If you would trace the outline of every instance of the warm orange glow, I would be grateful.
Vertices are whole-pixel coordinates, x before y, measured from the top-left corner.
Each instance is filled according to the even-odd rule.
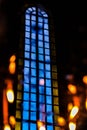
[[[5,82],[7,86],[7,89],[12,89],[13,87],[13,85],[12,80],[8,79],[6,79]]]
[[[76,130],[76,124],[72,122],[70,122],[69,125],[69,130]]]
[[[87,99],[86,97],[85,105],[86,111],[87,109]]]
[[[78,113],[79,109],[77,106],[74,106],[71,111],[70,114],[70,119],[73,119],[76,115]]]
[[[14,116],[10,116],[9,119],[9,123],[14,127],[16,123],[15,117]]]
[[[43,122],[39,121],[37,121],[37,123],[38,127],[39,127],[43,126]]]
[[[9,126],[8,124],[4,126],[4,130],[11,130],[10,125]]]
[[[3,93],[3,124],[8,124],[8,104],[6,96],[6,90],[4,88]]]
[[[63,126],[67,123],[66,122],[64,118],[62,117],[58,117],[58,125]]]
[[[69,113],[73,107],[73,104],[71,103],[69,103],[67,108],[68,110]]]
[[[83,82],[84,83],[87,85],[87,75],[83,76],[83,80],[82,78]]]
[[[77,90],[76,86],[72,84],[68,84],[68,88],[69,90],[72,94],[76,94]]]
[[[14,62],[16,60],[16,56],[14,55],[13,54],[10,58],[10,62]]]
[[[9,72],[12,74],[14,74],[16,69],[16,62],[15,64],[16,57],[17,56],[13,55],[11,56],[9,62],[10,60],[9,67]]]
[[[80,104],[80,97],[76,96],[73,97],[74,106],[78,106],[79,108]]]
[[[15,62],[11,62],[9,65],[9,72],[12,74],[14,74],[16,69],[16,65]]]
[[[13,103],[14,101],[14,93],[12,89],[8,89],[6,93],[8,102]]]

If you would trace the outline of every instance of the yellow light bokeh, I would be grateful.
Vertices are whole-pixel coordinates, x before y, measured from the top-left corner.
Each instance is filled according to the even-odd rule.
[[[16,123],[15,117],[14,116],[10,116],[9,119],[9,123],[14,127]]]
[[[6,93],[8,102],[11,103],[15,102],[14,101],[14,93],[12,89],[8,89]]]
[[[72,84],[68,84],[68,88],[69,90],[72,94],[76,94],[77,90],[76,86]]]
[[[84,83],[87,85],[87,75],[83,76],[83,80],[82,78],[83,82]]]
[[[10,62],[14,62],[16,60],[16,56],[14,55],[13,54],[10,58]]]
[[[77,106],[74,106],[71,111],[70,114],[70,119],[73,119],[76,115],[78,113],[79,109]]]
[[[62,117],[58,117],[58,125],[63,126],[65,126],[66,122],[64,118]]]
[[[11,130],[10,125],[9,126],[8,124],[4,126],[4,130]]]
[[[76,124],[72,122],[70,122],[69,125],[69,130],[76,130]]]

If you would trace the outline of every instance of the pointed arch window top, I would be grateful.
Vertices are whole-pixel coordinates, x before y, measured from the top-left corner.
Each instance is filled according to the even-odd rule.
[[[46,12],[42,9],[38,8],[38,15],[44,17],[46,17],[47,19],[48,16]],[[29,7],[26,11],[26,13],[31,14],[29,13],[36,14],[36,7]]]

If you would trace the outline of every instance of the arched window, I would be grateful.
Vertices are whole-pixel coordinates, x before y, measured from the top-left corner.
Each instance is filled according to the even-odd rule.
[[[56,126],[58,114],[59,114],[58,87],[57,72],[56,59],[56,53],[54,37],[52,30],[53,28],[51,27],[52,25],[50,21],[49,16],[45,10],[39,7],[30,7],[26,9],[25,14],[25,22],[24,20],[25,29],[22,31],[26,32],[24,34],[23,40],[22,38],[19,39],[22,39],[19,44],[19,48],[18,65],[18,84],[17,89],[16,110],[16,118],[17,124],[16,122],[15,130],[38,130],[38,121],[41,121],[44,126],[46,130],[57,130],[59,126]]]

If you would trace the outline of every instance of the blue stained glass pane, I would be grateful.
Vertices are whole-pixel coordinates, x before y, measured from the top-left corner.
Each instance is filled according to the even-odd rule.
[[[28,8],[28,11],[32,12],[32,8]]]
[[[45,53],[46,55],[50,55],[50,53],[49,49],[45,49]]]
[[[43,22],[43,17],[38,17],[38,22]]]
[[[32,20],[36,21],[36,16],[32,15],[31,17],[31,21]]]
[[[41,54],[43,54],[43,48],[38,48],[38,52]]]
[[[34,102],[30,102],[30,110],[35,111],[36,111],[37,107],[36,108],[36,103]]]
[[[46,76],[46,78],[51,78],[51,73],[49,72],[45,72]]]
[[[49,43],[47,42],[45,42],[45,48],[49,48]]]
[[[31,92],[37,93],[36,92],[36,85],[31,85]]]
[[[24,82],[24,90],[25,92],[29,92],[29,84],[25,84]]]
[[[51,88],[46,88],[46,93],[47,95],[51,95]]]
[[[36,54],[35,53],[31,53],[31,58],[32,60],[36,60]]]
[[[44,77],[44,71],[43,70],[39,70],[39,77]]]
[[[53,126],[51,125],[47,125],[47,130],[53,130]]]
[[[49,42],[49,36],[44,36],[44,41]]]
[[[31,77],[31,84],[36,84],[36,78],[35,77]]]
[[[46,112],[52,112],[52,105],[46,105]]]
[[[38,25],[41,29],[43,27],[43,23],[38,23]]]
[[[31,45],[36,46],[36,40],[35,39],[31,39]]]
[[[32,39],[36,39],[36,34],[34,33],[32,33],[31,36]]]
[[[46,103],[48,104],[52,104],[52,97],[50,96],[46,96]]]
[[[43,35],[39,34],[38,35],[38,40],[43,40]]]
[[[24,75],[29,75],[29,68],[26,68],[25,66],[24,71]]]
[[[25,52],[25,58],[30,58],[30,53],[29,52]]]
[[[40,95],[39,93],[39,102],[41,103],[45,103],[45,96],[44,95]]]
[[[35,122],[36,118],[36,112],[30,112],[30,120],[34,120]]]
[[[44,24],[44,29],[48,29],[48,24]]]
[[[29,110],[29,102],[25,101],[23,103],[23,110]]]
[[[29,130],[29,126],[27,125],[30,124],[26,122],[22,122],[22,130]]]
[[[40,61],[44,61],[44,56],[43,55],[39,55],[39,59]]]
[[[30,64],[29,60],[24,60],[24,65],[25,67],[29,67],[30,65]]]
[[[23,99],[28,101],[29,99],[29,93],[24,93],[23,95]]]
[[[27,111],[23,111],[23,120],[29,120],[29,112]]]
[[[39,86],[39,92],[40,94],[44,94],[44,87],[43,86]]]
[[[36,68],[36,62],[35,61],[31,61],[31,66],[32,68]]]
[[[49,37],[49,31],[48,30],[44,30],[44,35],[48,35]]]
[[[30,33],[26,31],[25,33],[25,37],[28,38],[30,38]]]
[[[51,80],[47,79],[46,80],[46,86],[52,87],[51,86]]]
[[[24,81],[25,83],[29,83],[29,76],[24,75]]]
[[[36,52],[36,47],[35,46],[31,46],[31,52]]]
[[[25,39],[25,44],[29,44],[28,45],[30,44],[30,39],[26,38]]]
[[[48,26],[48,19],[46,18],[44,18],[44,23],[47,23]]]
[[[37,26],[36,25],[36,21],[31,21],[32,28],[33,27]]]
[[[30,27],[29,26],[25,26],[25,29],[26,31],[30,31]]]
[[[24,18],[29,20],[30,19],[30,15],[28,14],[27,14],[24,16],[26,17]]]
[[[31,26],[30,25],[30,21],[29,20],[25,20],[25,25]]]
[[[52,115],[48,115],[50,116],[47,116],[47,122],[52,123],[53,123],[53,120]]]
[[[49,63],[50,61],[50,56],[45,56],[45,61]]]
[[[43,47],[43,41],[38,41],[38,47]]]
[[[30,123],[30,130],[37,130],[36,124],[32,123]]]
[[[42,70],[44,69],[44,64],[43,63],[39,63],[39,69],[43,69]]]
[[[31,76],[36,76],[36,69],[31,69]]]
[[[45,64],[45,69],[49,71],[50,71],[50,64]]]
[[[36,11],[36,8],[34,7],[31,8],[35,11]]]
[[[25,51],[30,51],[30,45],[25,45]]]
[[[29,100],[33,101],[36,101],[36,94],[31,93],[31,99]]]

